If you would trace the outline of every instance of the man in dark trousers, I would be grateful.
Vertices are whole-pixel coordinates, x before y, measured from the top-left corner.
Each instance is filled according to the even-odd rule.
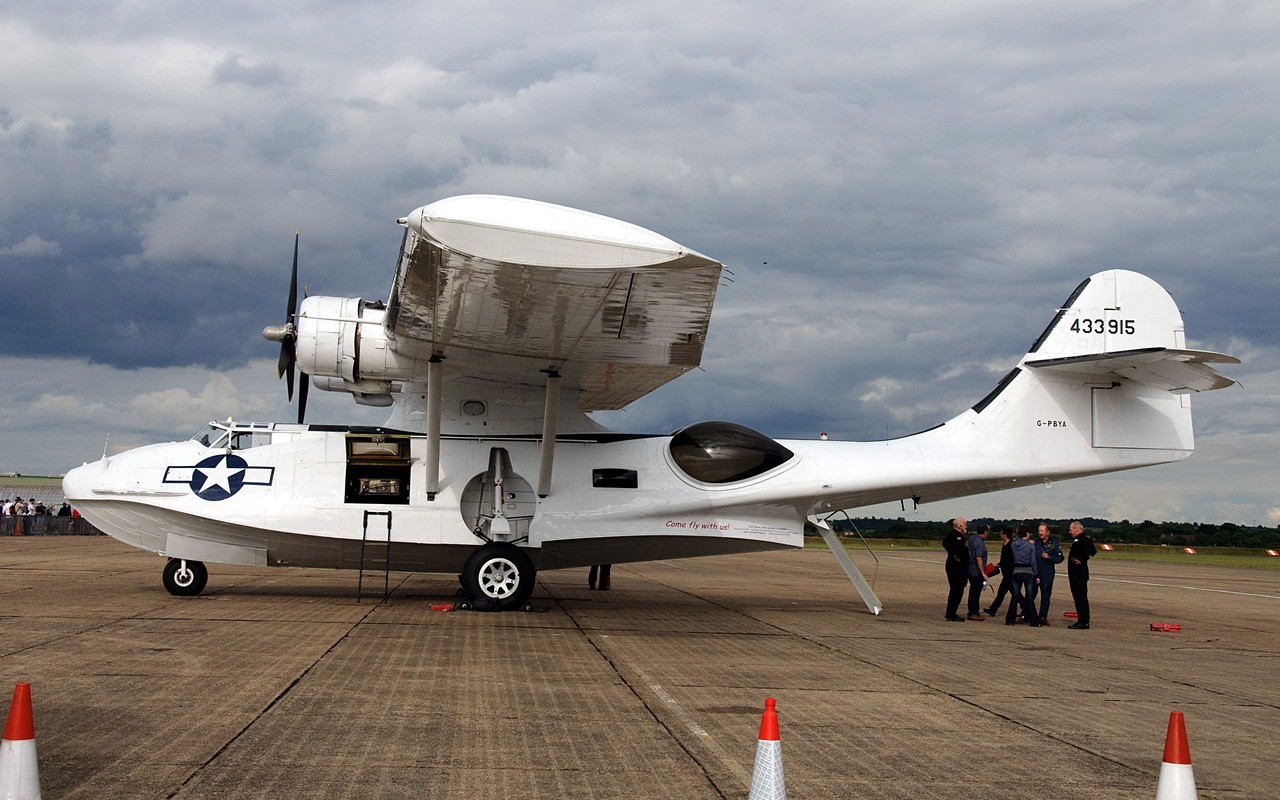
[[[1035,546],[1030,540],[1030,529],[1021,525],[1017,537],[1010,544],[1014,562],[1012,595],[1010,607],[1006,614],[1005,621],[1006,625],[1015,625],[1017,612],[1021,610],[1025,621],[1032,627],[1040,627],[1040,621],[1033,600],[1033,589],[1036,581]]]
[[[1042,625],[1049,625],[1049,610],[1057,564],[1064,560],[1063,552],[1058,542],[1053,538],[1048,524],[1042,522],[1038,528],[1038,538],[1035,542],[1039,601],[1039,615]]]
[[[588,581],[589,589],[594,590],[597,588],[597,578],[599,583],[599,590],[610,590],[611,584],[610,576],[612,564],[604,564],[602,565],[592,565],[589,570]]]
[[[949,588],[945,619],[949,621],[963,622],[964,618],[958,615],[958,609],[967,583],[968,573],[969,548],[966,537],[967,529],[967,519],[957,517],[951,522],[952,528],[943,539],[942,544],[947,553],[946,572]]]
[[[1088,597],[1088,585],[1089,575],[1088,560],[1096,554],[1096,548],[1079,521],[1072,521],[1069,530],[1073,539],[1068,556],[1068,578],[1077,614],[1077,622],[1069,626],[1070,629],[1090,629],[1090,609]]]
[[[1004,527],[1000,532],[1002,543],[999,562],[1001,580],[994,600],[991,605],[983,610],[988,616],[995,616],[1012,587],[1012,578],[1014,566],[1011,545],[1013,534],[1012,528]]]
[[[969,589],[968,596],[968,621],[983,621],[984,617],[980,614],[980,603],[982,590],[986,585],[986,573],[988,553],[986,543],[990,529],[988,525],[979,525],[978,532],[969,536],[968,543],[968,564],[967,568]]]

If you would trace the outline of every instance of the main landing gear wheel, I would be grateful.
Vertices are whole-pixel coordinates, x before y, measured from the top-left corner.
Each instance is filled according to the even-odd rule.
[[[163,571],[163,582],[166,589],[170,594],[177,596],[194,596],[200,594],[206,585],[208,576],[207,569],[203,562],[173,558],[168,561]]]
[[[518,547],[505,543],[490,543],[474,551],[465,562],[461,576],[464,591],[473,604],[483,599],[497,604],[499,610],[510,610],[522,608],[533,591],[536,571],[531,559]]]

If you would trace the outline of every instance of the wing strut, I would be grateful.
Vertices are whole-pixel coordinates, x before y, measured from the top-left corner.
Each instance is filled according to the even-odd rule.
[[[537,493],[540,498],[548,497],[552,477],[555,442],[559,412],[561,374],[553,369],[546,370],[547,380],[540,460],[540,466]]]
[[[442,356],[434,355],[428,360],[427,373],[427,420],[426,489],[429,500],[434,500],[439,490],[439,476],[441,421]]]
[[[866,581],[861,572],[853,562],[825,519],[810,518],[812,523],[817,527],[823,539],[872,614],[878,615],[884,607],[873,589]]]

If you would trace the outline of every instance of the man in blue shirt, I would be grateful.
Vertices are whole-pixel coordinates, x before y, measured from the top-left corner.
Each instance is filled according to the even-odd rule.
[[[978,531],[970,535],[968,541],[968,564],[967,568],[969,588],[968,595],[968,621],[983,621],[984,618],[980,612],[981,593],[986,583],[987,550],[986,543],[990,530],[988,525],[979,525]]]
[[[1049,625],[1049,610],[1054,580],[1056,573],[1055,565],[1064,561],[1064,554],[1058,542],[1052,536],[1048,523],[1040,523],[1038,530],[1038,538],[1035,543],[1039,601],[1039,617],[1043,625]]]

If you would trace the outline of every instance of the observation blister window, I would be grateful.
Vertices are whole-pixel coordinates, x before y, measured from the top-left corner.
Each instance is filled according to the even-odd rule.
[[[678,468],[691,478],[704,483],[725,484],[745,480],[767,472],[785,463],[794,457],[794,453],[769,437],[744,426],[727,422],[703,422],[684,428],[673,435],[670,445],[670,452]]]

